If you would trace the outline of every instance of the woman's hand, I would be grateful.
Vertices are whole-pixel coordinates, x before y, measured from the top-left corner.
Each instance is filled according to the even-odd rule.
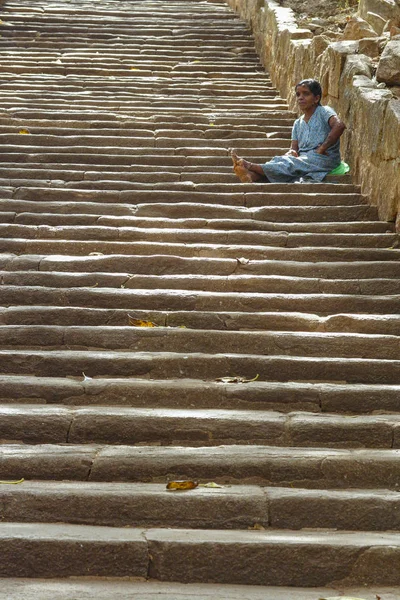
[[[316,152],[319,154],[324,155],[328,154],[326,152],[326,148],[323,143],[321,145],[317,147]]]
[[[285,153],[285,156],[292,156],[297,157],[299,156],[297,152],[293,149],[290,149],[289,151]]]

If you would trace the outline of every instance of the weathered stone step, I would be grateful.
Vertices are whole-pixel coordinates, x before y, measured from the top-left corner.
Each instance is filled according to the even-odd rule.
[[[299,184],[290,192],[285,184],[274,184],[262,186],[250,183],[242,188],[235,183],[231,184],[224,183],[216,184],[201,183],[195,184],[189,181],[141,183],[137,182],[95,181],[62,183],[62,187],[40,187],[36,181],[27,183],[33,183],[32,187],[16,187],[4,184],[5,191],[11,192],[14,200],[61,202],[69,203],[78,201],[85,202],[129,202],[137,205],[155,203],[188,203],[221,205],[234,207],[238,206],[247,208],[313,206],[342,207],[359,206],[364,204],[364,197],[352,185],[344,185],[338,190],[331,184],[326,184],[324,191],[314,184],[303,188],[303,184]]]
[[[207,582],[265,585],[329,585],[332,581],[356,584],[396,584],[400,545],[400,536],[396,533],[310,532],[252,531],[232,532],[228,531],[140,529],[57,524],[1,523],[0,529],[3,551],[3,559],[0,572],[3,577],[54,577],[85,576],[150,577],[160,581]],[[252,564],[253,568],[249,570],[247,564]],[[385,563],[385,569],[378,568]]]
[[[338,203],[362,202],[364,198],[360,193],[360,187],[349,183],[337,184],[324,183],[318,184],[314,183],[294,184],[290,188],[285,184],[270,184],[263,186],[257,184],[219,183],[218,185],[205,183],[200,183],[193,185],[187,181],[177,183],[159,182],[156,177],[152,182],[136,182],[137,190],[142,192],[142,197],[157,198],[156,192],[163,192],[164,202],[170,195],[166,192],[185,192],[190,197],[191,193],[200,198],[207,198],[210,193],[218,193],[217,200],[223,203],[225,197],[229,196],[235,204],[235,198],[257,199],[262,197],[265,201],[271,198],[277,200],[281,197],[283,201],[290,199],[295,206],[297,196],[306,197],[318,203],[319,199],[331,200],[334,205],[336,198]],[[62,189],[50,190],[42,188],[37,184],[33,187],[15,190],[9,185],[3,186],[3,191],[11,191],[16,198],[27,199],[38,199],[34,194],[45,193],[50,198],[54,196],[69,202],[74,194],[83,199],[91,199],[101,196],[97,190],[86,191],[72,187],[67,192]],[[171,165],[163,168],[176,172],[184,172],[190,175],[197,172],[204,173],[210,165],[201,165],[196,167],[189,165]],[[131,198],[129,194],[120,195],[119,190],[104,191],[104,199]],[[215,173],[231,171],[231,166],[219,166],[212,169]],[[142,165],[138,163],[123,168],[126,172],[130,167],[132,175]],[[147,169],[158,174],[160,166],[148,165]],[[92,165],[88,173],[96,173],[96,165]],[[97,165],[97,171],[101,171],[103,165]],[[175,202],[181,196],[173,196]],[[51,169],[51,164],[47,164],[45,168]],[[23,169],[30,166],[22,165]],[[89,185],[96,185],[91,181]]]
[[[28,374],[34,372],[39,376],[78,376],[84,372],[89,376],[150,376],[154,378],[196,378],[212,380],[222,376],[229,376],[244,372],[252,378],[258,375],[262,381],[323,381],[380,384],[398,384],[400,377],[400,360],[389,360],[354,358],[285,356],[281,354],[266,357],[254,354],[216,354],[164,352],[107,351],[37,350],[1,350],[0,355],[3,374]]]
[[[61,146],[63,152],[68,152],[70,147],[75,148],[77,153],[84,152],[88,149],[94,147],[99,149],[99,154],[128,154],[135,149],[134,154],[138,154],[138,148],[151,148],[165,149],[178,147],[197,148],[207,155],[207,150],[223,148],[227,154],[226,147],[229,142],[226,137],[216,138],[188,137],[182,136],[182,140],[176,137],[146,136],[145,130],[141,135],[130,138],[123,136],[81,136],[73,135],[69,136],[47,135],[36,134],[32,135],[24,135],[21,140],[21,134],[0,134],[2,145],[2,153],[23,152],[50,152],[53,148],[56,153]],[[253,153],[254,146],[267,157],[283,154],[290,144],[287,138],[250,137],[244,136],[233,139],[239,153],[249,152],[249,147]],[[150,150],[146,151],[151,154]]]
[[[209,228],[200,230],[189,228],[148,228],[92,226],[61,226],[56,228],[44,225],[40,226],[14,224],[10,225],[0,225],[0,236],[4,238],[35,239],[46,240],[44,239],[113,241],[126,242],[141,241],[173,243],[208,243],[252,245],[283,246],[290,248],[305,246],[309,247],[322,246],[346,248],[352,247],[367,248],[394,248],[399,240],[398,235],[394,233],[373,234],[351,233],[347,234],[333,233],[288,233],[284,229],[280,232],[271,232],[232,230],[224,232],[220,230]]]
[[[82,445],[45,445],[12,444],[3,447],[0,475],[3,480],[23,478],[32,480],[124,481],[150,483],[164,483],[172,479],[191,479],[228,484],[240,483],[318,489],[384,488],[398,491],[399,477],[396,468],[400,449],[346,449],[290,448],[250,445],[229,445],[206,447],[166,446]]]
[[[396,314],[359,314],[355,312],[346,314],[337,314],[333,311],[325,317],[305,312],[236,312],[184,310],[148,310],[134,309],[134,317],[144,320],[150,320],[159,326],[179,327],[183,324],[193,329],[207,329],[237,331],[249,330],[288,331],[316,331],[361,333],[381,335],[400,335],[400,318]],[[60,306],[47,306],[35,305],[35,312],[27,306],[16,305],[2,308],[0,314],[2,324],[14,325],[18,324],[33,325],[95,326],[100,325],[126,326],[128,319],[127,309],[121,309]]]
[[[229,181],[223,182],[219,174],[213,178],[218,180],[212,184],[216,188],[213,196],[207,176],[201,172],[196,183],[193,174],[189,173],[178,181],[165,181],[163,175],[153,174],[149,181],[123,181],[119,178],[104,179],[107,175],[96,173],[92,176],[86,175],[87,180],[76,180],[68,182],[54,178],[47,180],[33,180],[25,178],[12,179],[0,178],[0,188],[13,188],[15,199],[32,199],[31,195],[52,201],[70,197],[68,201],[80,200],[113,202],[118,200],[121,192],[121,201],[143,203],[193,202],[200,204],[210,204],[213,200],[220,205],[237,206],[245,206],[249,208],[271,206],[359,206],[365,204],[365,199],[356,189],[343,185],[346,191],[333,189],[333,184],[325,193],[314,188],[311,193],[297,187],[297,193],[284,190],[278,194],[265,185],[251,186],[240,190],[232,174],[228,170]],[[137,166],[131,168],[131,172],[135,173]],[[29,194],[30,189],[34,190],[34,194]]]
[[[44,286],[65,288],[82,287],[102,287],[137,289],[177,289],[225,292],[237,292],[241,291],[267,293],[316,293],[384,295],[400,294],[400,279],[361,279],[355,280],[290,277],[240,275],[223,276],[211,275],[206,276],[198,275],[132,275],[125,273],[93,273],[14,271],[0,271],[0,277],[1,285],[20,286]]]
[[[240,221],[248,220],[247,227],[252,225],[254,220],[282,223],[289,222],[292,217],[294,223],[337,223],[361,220],[370,221],[377,221],[377,207],[363,204],[351,206],[312,206],[308,205],[288,206],[255,206],[251,208],[245,207],[245,196],[237,200],[238,206],[211,203],[212,195],[208,193],[209,203],[185,202],[174,202],[173,198],[177,196],[179,192],[169,193],[170,202],[164,203],[160,201],[153,203],[134,205],[136,191],[120,192],[119,203],[114,195],[105,202],[108,192],[93,192],[90,201],[85,195],[85,191],[79,192],[86,198],[79,201],[41,200],[44,195],[29,200],[11,199],[13,187],[8,191],[4,191],[2,195],[9,199],[0,200],[0,212],[35,213],[51,213],[62,214],[105,215],[109,217],[124,216],[158,219],[194,219],[235,220],[239,225],[234,225],[234,229],[240,227]],[[261,204],[263,200],[255,195],[254,204]],[[162,199],[162,192],[158,192],[158,200]],[[225,201],[232,202],[228,193]],[[59,191],[48,189],[45,193]],[[29,192],[29,188],[24,189]],[[168,191],[163,194],[168,195]]]
[[[151,125],[147,122],[146,127],[135,127],[134,122],[118,128],[102,128],[101,134],[108,138],[118,138],[151,137],[155,136],[160,137],[191,138],[197,137],[201,139],[226,139],[249,138],[260,139],[264,137],[273,138],[290,138],[291,130],[289,126],[279,125],[279,132],[276,126],[245,128],[233,125],[229,128],[225,125],[214,125],[208,127],[202,124],[172,124],[162,127],[155,123]],[[66,139],[77,135],[77,128],[61,126],[57,127],[49,122],[48,126],[35,126],[29,125],[29,131],[32,136],[62,136]],[[21,123],[16,126],[0,125],[2,136],[20,135]],[[94,128],[87,125],[79,131],[79,136],[86,138],[94,135]],[[98,137],[100,132],[96,131]]]
[[[400,415],[346,416],[300,412],[284,415],[277,412],[213,409],[191,409],[111,407],[72,407],[30,405],[26,404],[14,406],[0,404],[0,437],[4,443],[49,444],[123,444],[137,446],[145,445],[217,446],[221,444],[258,444],[267,446],[337,448],[400,448]]]
[[[52,305],[101,308],[150,311],[217,311],[223,309],[228,312],[264,312],[268,311],[289,312],[312,312],[323,315],[341,312],[398,314],[399,295],[383,295],[325,294],[321,298],[321,294],[285,294],[238,292],[210,292],[182,290],[123,289],[101,288],[94,286],[90,288],[58,288],[27,286],[23,289],[19,286],[11,286],[1,285],[0,290],[0,301],[4,306],[21,305]],[[56,257],[51,265],[51,259],[44,258],[41,262],[41,271],[46,266],[51,271],[60,258]],[[62,270],[67,270],[66,265],[61,262]],[[152,257],[152,261],[160,258]]]
[[[247,110],[245,116],[240,111],[230,111],[233,115],[223,118],[227,111],[223,111],[213,108],[212,111],[198,108],[189,110],[177,109],[166,111],[165,106],[157,111],[159,114],[158,118],[154,116],[154,112],[147,109],[137,110],[128,115],[125,110],[123,116],[117,112],[104,112],[96,113],[95,121],[101,120],[106,123],[113,119],[117,122],[131,120],[135,118],[140,119],[149,118],[154,122],[164,122],[168,114],[171,118],[171,123],[177,119],[187,117],[187,122],[199,122],[203,123],[206,119],[210,122],[210,112],[212,112],[212,117],[216,123],[227,123],[231,125],[250,124],[256,119],[259,124],[267,124],[271,123],[270,118],[279,120],[278,124],[283,119],[287,122],[289,111],[275,108],[256,111],[252,114],[250,110]],[[12,111],[12,116],[20,120],[29,120],[29,123],[36,120],[47,119],[52,121],[53,123],[58,121],[63,122],[70,119],[81,120],[85,122],[93,117],[93,111],[85,110],[81,110],[70,108],[60,111],[49,109],[40,110],[40,108],[31,109],[22,107],[14,107]]]
[[[289,333],[282,331],[272,332],[224,331],[197,330],[186,328],[122,327],[113,326],[99,327],[88,326],[74,327],[3,325],[0,329],[0,344],[3,349],[18,347],[73,349],[81,350],[94,349],[130,350],[138,352],[154,352],[207,353],[254,354],[261,355],[304,356],[353,357],[395,360],[400,360],[400,341],[398,336],[384,336],[352,333],[302,332]]]
[[[85,581],[80,578],[50,579],[2,578],[2,587],[9,600],[25,600],[32,597],[42,600],[69,600],[73,597],[82,598],[86,595],[94,594],[99,600],[107,600],[117,594],[118,600],[150,600],[155,595],[161,600],[197,600],[205,600],[209,598],[217,598],[221,600],[318,600],[322,597],[331,597],[340,592],[332,588],[314,588],[274,587],[220,584],[206,584],[202,583],[192,584],[167,583],[150,581],[143,582],[103,579],[99,581],[95,578]],[[362,597],[366,600],[376,600],[376,596],[379,592],[381,600],[393,600],[400,595],[400,588],[396,587],[387,588],[380,586],[365,586],[361,588],[347,587],[341,590],[348,596],[355,597]]]
[[[122,241],[112,241],[33,239],[8,238],[0,240],[0,253],[29,254],[40,253],[72,256],[88,255],[92,252],[99,252],[105,255],[116,255],[153,256],[158,255],[186,257],[213,257],[217,254],[222,258],[239,258],[241,253],[245,254],[245,260],[264,260],[262,259],[293,261],[398,261],[400,250],[395,249],[360,247],[356,248],[352,247],[344,248],[314,245],[311,240],[309,246],[300,246],[282,247],[278,245],[261,245],[223,244],[189,243]]]
[[[399,385],[369,384],[357,384],[282,382],[264,382],[256,381],[246,385],[186,379],[175,380],[167,379],[163,380],[134,378],[88,378],[37,377],[18,375],[0,375],[0,400],[2,404],[16,405],[33,404],[62,404],[66,406],[127,406],[147,408],[151,404],[163,408],[212,408],[216,406],[227,409],[252,410],[274,410],[284,413],[297,410],[305,410],[309,412],[360,414],[399,413],[400,409],[398,401]]]
[[[261,488],[254,486],[235,486],[216,489],[198,488],[195,494],[175,494],[165,489],[165,485],[155,484],[56,482],[40,482],[26,481],[23,486],[18,486],[14,489],[4,486],[0,490],[0,500],[4,506],[3,519],[8,521],[46,523],[59,522],[81,524],[126,527],[164,526],[181,528],[185,527],[221,529],[245,528],[252,527],[256,522],[268,528],[268,510],[266,496]],[[392,492],[374,493],[365,492],[365,496],[373,501],[377,495],[376,505],[383,506],[392,514]]]
[[[128,117],[112,113],[107,121],[107,114],[102,113],[94,115],[88,120],[89,114],[81,113],[81,119],[74,120],[69,108],[66,115],[63,119],[62,114],[54,115],[47,119],[44,114],[42,119],[29,119],[28,128],[46,128],[50,127],[65,128],[73,130],[84,128],[94,129],[98,131],[118,127],[119,130],[126,127],[130,128],[149,129],[149,127],[172,128],[204,127],[208,129],[213,122],[216,128],[233,128],[267,132],[271,130],[278,131],[290,129],[293,125],[293,118],[285,117],[286,113],[272,113],[267,116],[258,115],[255,125],[253,116],[245,116],[230,112],[229,118],[218,113],[211,115],[203,115],[197,111],[189,117],[183,119],[178,114],[169,118],[162,115],[153,115],[150,120],[136,116]],[[15,108],[12,112],[14,116],[5,117],[6,110],[0,116],[0,127],[16,127],[20,129],[24,119],[17,118],[21,109]],[[135,87],[139,84],[135,81]]]
[[[163,484],[73,482],[25,481],[23,485],[0,488],[0,497],[3,507],[3,521],[14,522],[55,523],[60,522],[72,524],[126,527],[156,527],[224,529],[253,528],[255,524],[266,529],[298,529],[315,527],[348,530],[379,531],[400,529],[400,521],[398,513],[398,493],[384,490],[328,490],[330,491],[286,488],[263,488],[252,485],[246,486],[237,485],[212,489],[198,487],[193,493],[170,493]]]
[[[364,221],[321,223],[290,223],[266,222],[254,220],[210,219],[199,219],[193,218],[181,219],[143,218],[132,216],[109,216],[90,214],[53,214],[44,212],[39,214],[27,211],[22,213],[8,212],[0,212],[0,222],[12,224],[66,226],[77,225],[113,227],[137,227],[149,229],[154,228],[180,228],[201,229],[212,228],[222,231],[229,230],[275,232],[320,233],[364,233],[368,234],[375,233],[394,233],[394,223],[388,223],[380,221]]]
[[[352,279],[369,279],[375,277],[392,279],[397,277],[400,271],[399,261],[387,261],[311,262],[264,260],[242,261],[231,259],[193,258],[166,255],[148,256],[107,255],[85,256],[35,255],[23,254],[19,256],[12,254],[1,254],[0,259],[0,269],[9,271],[22,270],[93,273],[98,272],[119,272],[124,271],[128,274],[145,275],[149,273],[153,275],[201,274],[206,275],[236,275],[241,274],[254,275],[258,274],[263,275]]]

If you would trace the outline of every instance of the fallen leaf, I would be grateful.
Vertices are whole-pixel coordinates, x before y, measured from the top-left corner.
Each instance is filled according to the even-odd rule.
[[[267,529],[259,523],[256,523],[251,527],[248,528],[252,530],[264,531]]]
[[[13,484],[11,485],[23,483],[25,481],[24,478],[19,479],[21,480],[0,480],[0,484]]]
[[[210,122],[209,125],[210,127],[214,127],[215,125],[215,123]]]
[[[175,480],[177,481],[172,481],[167,484],[166,489],[173,491],[183,490],[181,491],[183,491],[195,489],[198,485],[199,484],[195,481],[189,480]]]
[[[250,260],[243,257],[235,259],[237,260],[239,264],[243,265],[247,265],[250,261]]]
[[[223,486],[218,484],[214,482],[209,482],[205,484],[199,484],[199,487],[210,488],[223,488]]]
[[[131,67],[130,70],[137,71],[141,69],[135,67]]]
[[[133,316],[128,315],[129,323],[130,326],[139,327],[158,327],[156,324],[150,321],[143,320],[132,317]]]
[[[20,130],[19,133],[20,134],[30,134],[30,131],[27,129],[24,128]]]
[[[364,600],[366,599],[353,597],[339,596],[341,597],[327,597],[321,598],[318,600]]]
[[[216,380],[217,382],[226,383],[248,383],[256,381],[259,377],[258,373],[254,378],[250,379],[247,379],[243,377],[238,376],[217,378]]]
[[[103,256],[105,255],[101,252],[93,252],[89,253],[89,256]]]

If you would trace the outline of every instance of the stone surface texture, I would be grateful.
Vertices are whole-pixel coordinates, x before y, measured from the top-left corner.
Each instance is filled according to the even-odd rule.
[[[163,599],[168,600],[315,600],[348,596],[365,600],[398,600],[400,580],[400,246],[393,219],[398,205],[393,186],[399,139],[399,109],[389,88],[377,88],[372,79],[377,54],[397,40],[371,31],[372,22],[362,15],[366,39],[335,40],[297,28],[292,13],[272,4],[235,2],[255,31],[222,0],[5,0],[0,10],[0,597],[9,600]],[[292,184],[241,184],[233,174],[229,147],[257,163],[288,150],[293,122],[291,78],[300,78],[311,65],[319,65],[329,98],[341,106],[350,129],[344,144],[356,178],[366,167],[356,147],[369,142],[375,157],[362,177],[371,189],[377,177],[384,192],[379,210],[350,176]],[[165,487],[176,480],[190,480],[189,490],[173,491]],[[269,66],[280,93],[261,64],[253,42]],[[378,12],[377,2],[369,2],[367,13]]]

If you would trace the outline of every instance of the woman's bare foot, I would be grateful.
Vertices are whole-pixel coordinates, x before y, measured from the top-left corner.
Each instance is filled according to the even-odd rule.
[[[242,183],[253,183],[253,178],[251,172],[249,169],[250,163],[239,157],[234,150],[231,150],[230,153],[232,159],[233,165],[233,169],[235,173],[238,177]]]
[[[255,164],[247,161],[236,154],[235,150],[231,149],[230,153],[233,163],[233,169],[236,175],[237,175],[241,182],[246,183],[264,182],[268,182],[268,180],[265,176],[263,171],[261,165]]]

